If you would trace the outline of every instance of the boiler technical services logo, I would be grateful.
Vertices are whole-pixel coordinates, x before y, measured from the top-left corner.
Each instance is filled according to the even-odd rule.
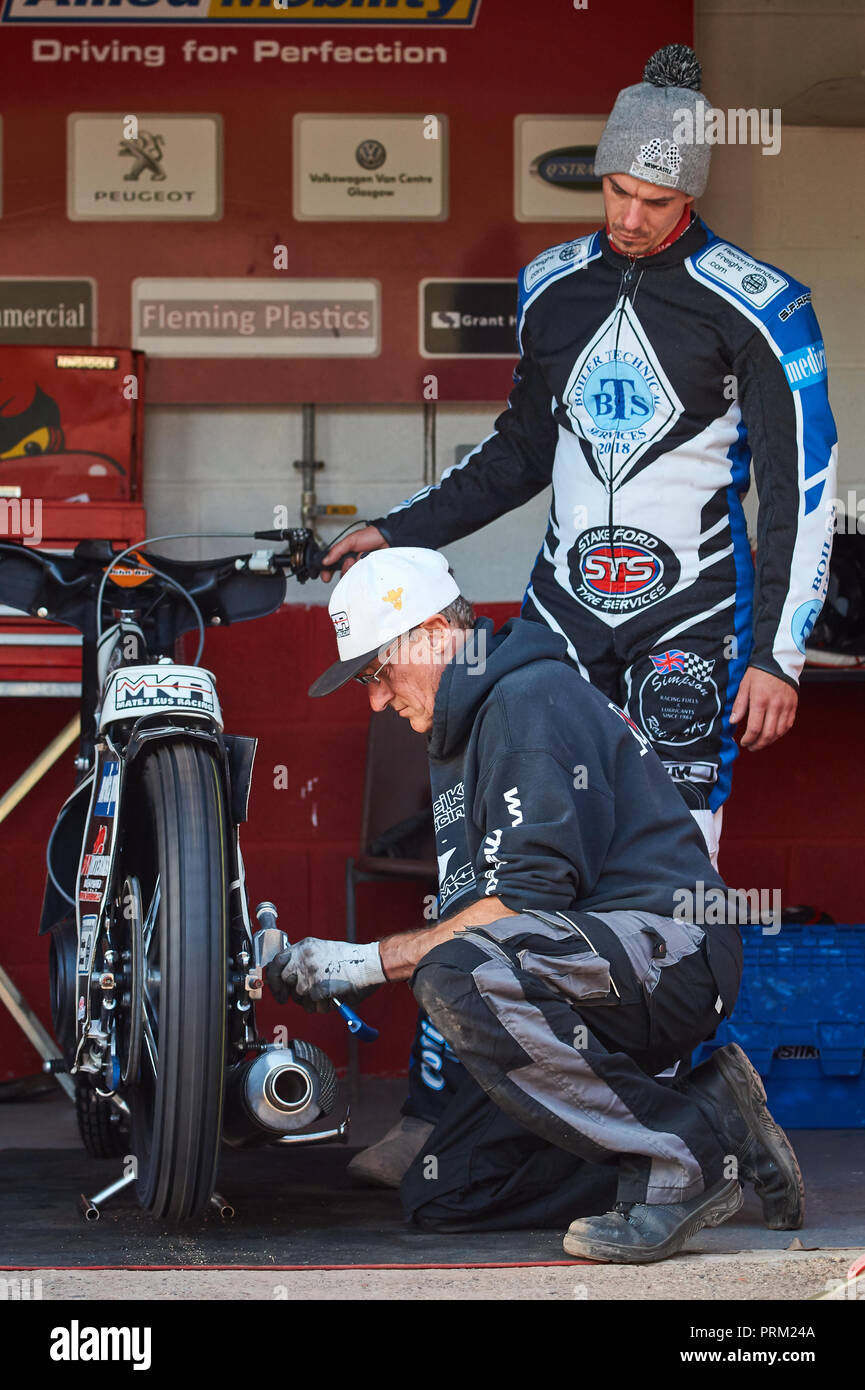
[[[268,24],[351,26],[473,27],[482,0],[388,0],[386,10],[380,0],[74,0],[74,6],[67,0],[3,0],[2,21],[10,23],[41,24],[116,24],[124,22],[137,25],[156,24],[226,23],[252,25]]]

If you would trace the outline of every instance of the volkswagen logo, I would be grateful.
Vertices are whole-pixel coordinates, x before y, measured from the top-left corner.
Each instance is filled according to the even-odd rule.
[[[362,168],[369,170],[379,169],[384,163],[387,157],[385,148],[379,140],[369,139],[361,142],[358,146],[355,153],[357,161]]]

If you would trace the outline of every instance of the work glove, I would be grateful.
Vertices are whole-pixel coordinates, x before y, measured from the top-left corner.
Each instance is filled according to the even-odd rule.
[[[266,979],[277,1001],[283,1004],[292,998],[309,1011],[324,1012],[329,1010],[334,996],[342,1001],[363,999],[385,981],[377,942],[360,944],[327,940],[309,937],[273,958],[266,968]]]

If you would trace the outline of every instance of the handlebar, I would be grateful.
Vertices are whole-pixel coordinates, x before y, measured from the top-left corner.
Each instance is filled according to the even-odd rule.
[[[315,545],[313,534],[304,528],[279,529],[255,531],[253,535],[255,539],[277,542],[288,542],[288,552],[271,553],[271,563],[278,568],[289,570],[300,583],[320,578],[324,556],[328,553],[330,546],[320,549]],[[360,556],[355,552],[346,552],[339,563],[339,568],[346,559],[356,559]]]

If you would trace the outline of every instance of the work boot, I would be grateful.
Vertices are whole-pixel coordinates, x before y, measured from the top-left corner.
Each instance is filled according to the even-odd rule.
[[[728,1152],[737,1158],[740,1178],[753,1183],[761,1202],[765,1224],[772,1230],[793,1230],[802,1227],[805,1210],[805,1191],[800,1167],[787,1136],[768,1111],[764,1086],[758,1073],[740,1047],[732,1042],[712,1053],[709,1058],[675,1084],[675,1088],[695,1102]]]
[[[412,1116],[402,1116],[380,1141],[357,1154],[347,1166],[347,1172],[358,1181],[376,1186],[399,1188],[402,1178],[434,1128],[433,1124]]]
[[[688,1238],[706,1226],[718,1226],[738,1211],[743,1202],[741,1187],[737,1179],[721,1179],[708,1190],[687,1202],[673,1204],[653,1205],[642,1203],[617,1202],[613,1210],[603,1215],[582,1218],[572,1223],[562,1242],[566,1254],[604,1262],[642,1264],[665,1259],[679,1251]]]

